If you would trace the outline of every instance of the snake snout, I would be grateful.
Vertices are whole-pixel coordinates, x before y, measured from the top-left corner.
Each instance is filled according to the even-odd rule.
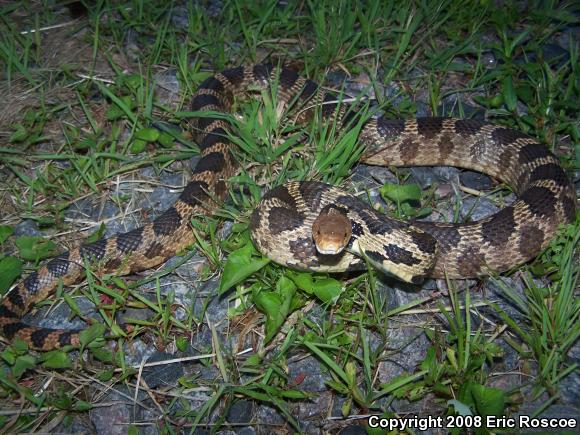
[[[326,206],[319,214],[313,223],[312,228],[312,236],[318,252],[323,255],[336,255],[342,252],[349,242],[352,235],[352,226],[351,222],[344,211],[333,206]]]

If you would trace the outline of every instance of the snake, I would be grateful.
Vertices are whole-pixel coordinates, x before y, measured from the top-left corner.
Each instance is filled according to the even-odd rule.
[[[130,231],[78,246],[53,258],[14,285],[0,303],[0,328],[4,339],[23,339],[32,349],[43,350],[80,345],[80,331],[39,327],[26,324],[22,319],[34,304],[45,299],[60,285],[68,286],[82,279],[88,262],[97,274],[125,275],[154,267],[194,244],[196,240],[191,221],[199,216],[210,216],[225,203],[230,178],[236,175],[240,166],[235,157],[236,144],[231,135],[234,128],[231,114],[238,98],[251,98],[266,91],[298,124],[314,119],[335,124],[340,131],[349,131],[355,122],[361,124],[358,140],[364,149],[359,162],[371,165],[396,166],[425,166],[448,165],[482,172],[506,184],[516,193],[517,200],[490,216],[474,222],[448,223],[417,221],[406,222],[386,217],[352,194],[318,181],[289,181],[265,193],[250,217],[251,238],[258,250],[276,262],[291,268],[330,273],[361,269],[370,264],[407,282],[418,282],[424,278],[471,278],[505,272],[532,259],[549,244],[561,225],[572,221],[575,215],[576,201],[573,187],[557,157],[535,138],[514,129],[475,120],[432,117],[411,119],[390,119],[385,115],[376,115],[362,121],[356,110],[346,110],[340,100],[315,82],[286,67],[263,64],[228,69],[210,76],[201,83],[191,99],[192,118],[189,125],[201,153],[189,181],[174,204],[154,219]]]

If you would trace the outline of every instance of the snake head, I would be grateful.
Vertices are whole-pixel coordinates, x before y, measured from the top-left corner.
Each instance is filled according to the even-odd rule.
[[[352,235],[352,227],[350,219],[346,216],[346,210],[340,208],[333,205],[328,205],[322,209],[312,225],[312,236],[318,252],[323,255],[336,255],[342,252],[349,242]]]

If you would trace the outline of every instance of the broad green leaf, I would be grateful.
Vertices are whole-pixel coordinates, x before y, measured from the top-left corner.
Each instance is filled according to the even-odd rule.
[[[42,356],[42,365],[47,368],[60,369],[72,367],[72,363],[67,353],[60,350],[53,350],[55,351],[48,352]]]
[[[5,225],[0,225],[0,244],[2,244],[9,236],[13,234],[13,229],[11,226]]]
[[[5,257],[0,260],[0,294],[4,294],[8,290],[12,284],[21,273],[22,271],[22,261],[14,257]]]
[[[436,364],[437,364],[436,357],[436,350],[434,346],[430,346],[427,351],[425,358],[423,360],[420,365],[421,369],[424,370],[430,371],[434,369]]]
[[[102,362],[112,362],[113,360],[113,352],[106,348],[92,348],[90,352],[97,359]]]
[[[453,399],[446,402],[449,406],[453,406],[455,410],[459,415],[464,416],[469,416],[473,415],[471,409],[465,404],[456,399]]]
[[[78,400],[74,403],[73,408],[76,411],[81,411],[79,412],[86,411],[92,409],[92,404],[88,402],[82,400]]]
[[[114,369],[108,369],[110,370],[105,370],[97,374],[96,376],[99,380],[103,382],[107,382],[113,378],[114,374]]]
[[[99,323],[95,323],[88,328],[80,332],[79,337],[81,345],[84,348],[90,343],[99,338],[103,337],[105,330],[105,325]]]
[[[17,124],[13,127],[16,127],[16,131],[13,132],[8,141],[11,143],[21,142],[25,140],[29,135],[29,133],[27,129],[21,124]]]
[[[290,279],[301,289],[309,294],[313,294],[323,302],[328,303],[335,304],[344,290],[344,288],[340,281],[332,278],[324,277],[316,277],[309,273],[288,271],[287,274]]]
[[[135,132],[135,138],[138,139],[148,142],[154,142],[158,140],[160,135],[160,131],[154,128],[143,128]]]
[[[130,110],[135,107],[136,103],[131,96],[123,96],[119,98],[113,94],[107,87],[103,86],[99,88],[108,96],[112,99],[115,104],[111,105],[108,109],[105,116],[107,120],[112,121],[120,118],[126,116],[133,121],[136,121],[136,116]]]
[[[21,236],[15,239],[15,245],[19,248],[20,256],[26,260],[31,261],[36,261],[55,256],[57,252],[57,247],[55,243],[49,240],[44,239],[40,237],[28,236]]]
[[[504,414],[505,406],[505,392],[497,388],[486,387],[482,385],[473,384],[471,388],[471,392],[475,402],[476,409],[479,415],[484,416],[501,416]]]
[[[289,278],[282,276],[277,282],[275,291],[260,291],[255,285],[252,292],[252,299],[258,309],[266,315],[266,320],[265,327],[266,333],[265,342],[268,343],[276,334],[290,313],[293,304],[293,300],[296,290],[296,286]]]
[[[29,347],[27,342],[19,338],[15,338],[17,339],[14,339],[10,347],[13,348],[16,353],[21,355],[27,353]]]
[[[8,364],[12,365],[15,363],[17,355],[11,347],[7,347],[6,349],[1,352],[0,353],[0,357],[5,360]]]
[[[176,340],[176,347],[177,347],[179,351],[184,352],[187,350],[189,342],[186,337],[178,337]]]
[[[134,139],[134,140],[130,148],[131,153],[136,154],[138,154],[144,151],[147,145],[147,142],[141,139]]]
[[[96,147],[97,143],[94,139],[90,138],[85,138],[84,140],[78,141],[73,142],[73,147],[77,150],[81,150],[92,149]]]
[[[270,260],[265,257],[258,257],[258,253],[250,242],[248,244],[233,252],[227,258],[221,278],[218,294],[222,294],[230,288],[242,281],[266,265]]]
[[[173,146],[174,140],[173,136],[167,133],[163,132],[159,135],[158,141],[164,148],[169,148]]]
[[[19,379],[22,374],[27,370],[36,367],[36,360],[33,356],[29,355],[23,355],[18,357],[17,357],[12,368],[12,373],[15,378]]]
[[[387,183],[380,188],[379,191],[381,195],[385,200],[394,202],[398,204],[407,202],[412,201],[420,201],[421,197],[421,189],[419,185],[415,184],[405,184],[401,185],[399,184]]]

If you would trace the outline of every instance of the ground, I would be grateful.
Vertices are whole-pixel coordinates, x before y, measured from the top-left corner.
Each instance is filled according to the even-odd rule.
[[[342,147],[342,157],[356,153],[356,140],[337,136],[317,124],[298,126],[277,117],[265,98],[238,106],[241,174],[230,181],[231,195],[216,217],[194,220],[199,243],[154,270],[124,278],[90,273],[87,279],[44,302],[25,318],[31,324],[85,329],[89,318],[98,322],[88,331],[84,348],[36,354],[17,343],[0,344],[0,424],[5,432],[113,433],[379,433],[367,426],[367,417],[523,415],[579,419],[577,259],[578,219],[536,261],[498,277],[475,280],[427,280],[422,286],[409,286],[374,272],[329,277],[293,274],[281,267],[263,263],[247,239],[248,217],[263,192],[288,178],[326,180],[358,193],[390,215],[461,222],[487,216],[515,198],[507,187],[484,175],[452,168],[389,168],[355,165],[355,159],[324,160],[330,147]],[[85,241],[129,230],[158,215],[176,200],[197,160],[197,149],[188,123],[189,97],[203,79],[226,67],[263,62],[282,63],[338,92],[395,117],[438,115],[485,119],[525,131],[541,139],[559,158],[580,192],[578,13],[566,2],[439,1],[435,2],[236,1],[160,2],[143,0],[130,2],[0,2],[2,13],[0,139],[0,291],[4,292],[49,257]],[[405,186],[403,207],[379,192],[383,185]],[[451,428],[431,428],[404,433],[449,433]]]

